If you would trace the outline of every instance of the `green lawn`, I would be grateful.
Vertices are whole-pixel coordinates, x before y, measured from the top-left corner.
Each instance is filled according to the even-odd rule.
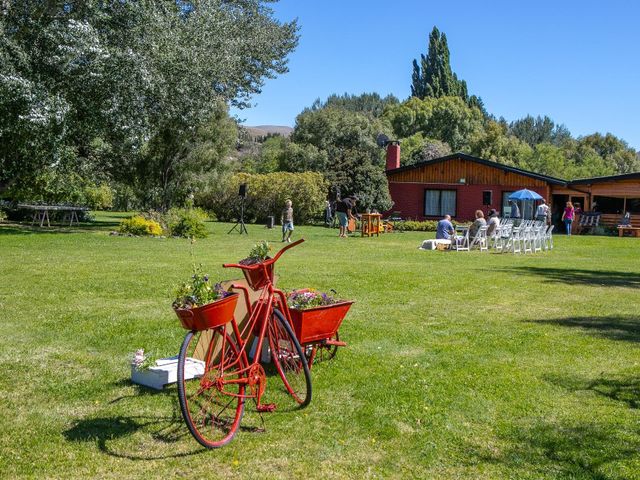
[[[527,256],[420,251],[416,248],[427,235],[420,233],[391,234],[371,239],[337,239],[335,231],[317,227],[296,227],[294,238],[303,235],[308,241],[284,255],[278,265],[281,287],[335,288],[341,296],[357,300],[339,332],[349,344],[330,362],[316,365],[312,372],[314,398],[307,409],[264,414],[266,432],[260,432],[260,417],[248,409],[240,432],[228,447],[206,452],[193,440],[181,419],[175,386],[158,393],[129,384],[129,357],[139,347],[165,355],[176,354],[184,334],[170,307],[172,286],[190,274],[192,249],[187,240],[117,237],[106,234],[119,219],[117,214],[102,214],[96,227],[46,229],[0,226],[0,475],[4,477],[73,478],[103,477],[192,478],[578,478],[623,479],[640,478],[640,240],[628,238],[557,237],[554,252]],[[249,225],[249,236],[227,235],[230,225],[210,223],[211,237],[193,244],[193,255],[215,278],[232,278],[236,272],[221,269],[221,263],[241,259],[258,239],[278,240],[279,232]]]

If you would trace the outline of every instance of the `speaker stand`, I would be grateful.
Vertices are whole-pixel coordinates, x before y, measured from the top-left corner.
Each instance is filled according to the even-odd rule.
[[[240,217],[238,221],[229,231],[228,234],[232,233],[233,231],[237,229],[242,236],[243,233],[248,235],[248,232],[246,226],[244,222],[244,207],[245,197],[241,197],[241,210]]]

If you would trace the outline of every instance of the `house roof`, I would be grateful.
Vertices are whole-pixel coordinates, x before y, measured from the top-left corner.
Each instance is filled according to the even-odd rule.
[[[508,172],[514,173],[525,176],[544,181],[552,184],[565,186],[568,182],[564,180],[520,169],[477,157],[458,152],[446,156],[420,162],[415,164],[402,167],[395,169],[387,170],[387,175],[388,175],[414,169],[420,168],[424,166],[435,164],[455,159],[461,159],[478,163]]]
[[[572,184],[588,184],[606,182],[611,181],[640,179],[640,172],[636,172],[632,173],[608,176],[579,179],[573,180],[568,183]]]

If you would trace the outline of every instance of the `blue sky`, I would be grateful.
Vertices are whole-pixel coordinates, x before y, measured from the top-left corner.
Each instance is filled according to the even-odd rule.
[[[453,70],[467,82],[470,93],[481,96],[489,112],[513,120],[528,115],[548,115],[558,123],[564,123],[574,136],[610,132],[624,139],[634,148],[640,149],[640,4],[634,0],[582,1],[460,1],[398,0],[394,2],[373,0],[282,0],[273,6],[276,18],[283,20],[298,18],[301,28],[299,46],[290,57],[290,72],[266,83],[262,93],[253,97],[254,108],[233,112],[248,125],[272,124],[294,126],[296,115],[317,98],[324,99],[332,93],[392,93],[402,100],[409,96],[412,60],[427,50],[428,36],[434,25],[447,34]]]

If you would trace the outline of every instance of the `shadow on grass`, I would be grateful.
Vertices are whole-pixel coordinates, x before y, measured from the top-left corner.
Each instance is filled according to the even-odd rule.
[[[532,323],[547,324],[557,325],[567,327],[576,327],[584,330],[588,333],[600,337],[615,340],[634,342],[640,342],[640,316],[634,315],[611,315],[598,317],[587,316],[581,317],[572,317],[553,319],[531,320]]]
[[[501,271],[514,274],[523,274],[536,275],[544,278],[546,282],[562,283],[577,285],[617,287],[640,288],[640,273],[603,270],[595,270],[564,268],[530,267],[523,266],[503,269]]]
[[[631,409],[640,409],[640,377],[636,375],[632,376],[623,376],[619,375],[611,378],[606,378],[603,376],[593,379],[573,377],[547,376],[546,380],[554,384],[571,391],[589,391],[614,401],[624,403]]]
[[[80,420],[62,434],[69,441],[97,442],[99,450],[110,456],[132,460],[154,460],[185,457],[202,453],[205,450],[201,448],[188,452],[172,453],[160,455],[156,454],[151,450],[145,450],[139,454],[134,452],[130,441],[125,448],[118,440],[127,438],[139,432],[146,433],[156,440],[168,444],[175,443],[190,435],[181,417],[139,416],[130,416],[118,415]]]
[[[111,230],[115,230],[119,224],[118,222],[97,222],[95,223],[84,223],[79,225],[69,226],[55,224],[50,227],[41,227],[36,225],[13,223],[0,225],[0,235],[27,235],[36,234],[40,235],[51,234],[66,234],[88,232],[102,231],[107,232]]]
[[[636,432],[621,431],[617,426],[594,423],[580,424],[558,421],[542,421],[531,426],[520,427],[514,426],[511,432],[504,439],[510,444],[506,448],[490,450],[476,446],[476,456],[489,463],[505,465],[512,469],[528,469],[531,473],[556,478],[583,478],[607,480],[628,478],[628,474],[640,458],[640,438]]]

